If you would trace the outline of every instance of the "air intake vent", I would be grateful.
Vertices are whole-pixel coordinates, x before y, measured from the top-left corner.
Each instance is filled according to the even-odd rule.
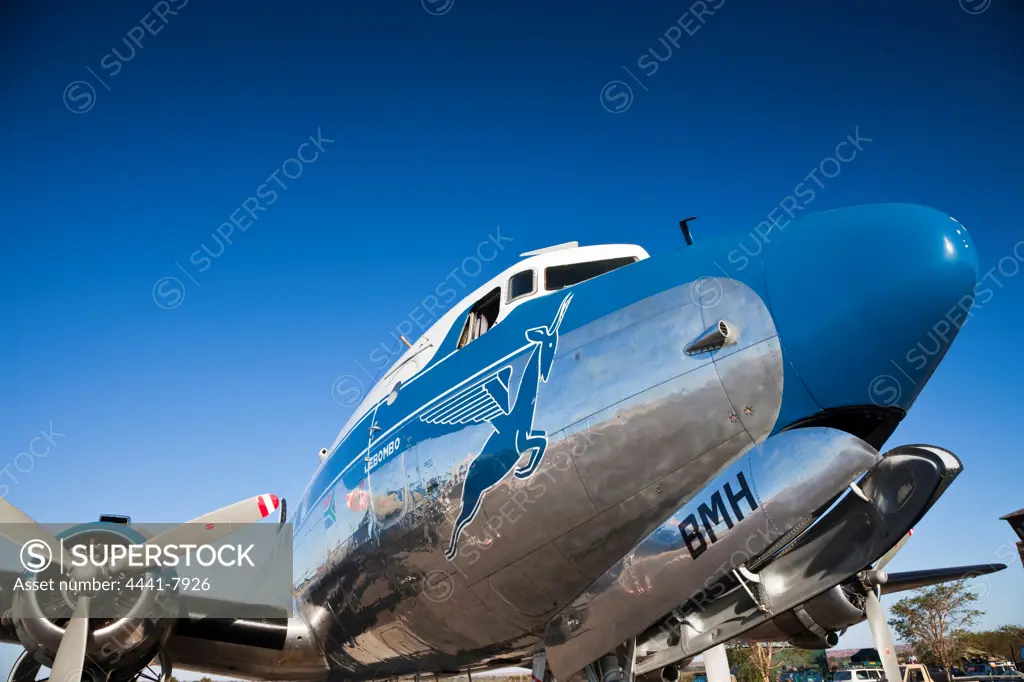
[[[736,342],[738,335],[734,327],[724,320],[720,320],[714,325],[706,330],[685,348],[686,355],[694,355],[714,351]]]

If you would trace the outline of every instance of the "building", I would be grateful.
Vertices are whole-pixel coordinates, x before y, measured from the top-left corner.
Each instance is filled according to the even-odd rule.
[[[1018,551],[1024,566],[1024,508],[1004,516],[1000,520],[1006,520],[1020,539],[1017,543]],[[1022,657],[1024,657],[1024,648],[1022,648]]]

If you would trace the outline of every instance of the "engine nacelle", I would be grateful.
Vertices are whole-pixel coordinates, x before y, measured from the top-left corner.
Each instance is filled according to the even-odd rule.
[[[164,569],[159,576],[153,571],[134,578],[121,576],[119,589],[104,593],[90,593],[92,611],[88,658],[91,664],[105,671],[121,670],[130,671],[140,669],[152,659],[159,645],[179,614],[179,596],[177,591],[155,587],[171,585],[174,570]],[[27,580],[52,581],[58,590],[19,589],[15,591],[11,616],[18,638],[28,653],[40,663],[51,667],[79,595],[86,592],[71,589],[69,576],[61,573],[56,565],[52,564],[41,572],[24,576]],[[71,528],[59,535],[68,549],[81,545],[130,545],[144,542],[146,538],[129,526],[112,523],[94,523]]]
[[[685,635],[700,633],[701,618],[714,615],[712,608],[728,590],[716,590],[717,582],[740,575],[739,569],[756,563],[799,533],[848,487],[850,482],[881,462],[881,456],[864,442],[848,434],[824,427],[781,432],[742,456],[637,545],[548,623],[545,635],[549,666],[557,678],[570,676],[632,636],[641,637],[671,609],[673,605],[694,604],[695,615]],[[772,586],[785,585],[803,566],[787,568],[788,574],[777,575],[769,571]],[[680,641],[679,659],[691,653]],[[795,597],[787,606],[802,600]]]
[[[864,596],[850,585],[838,585],[795,608],[785,612],[739,636],[737,640],[752,642],[770,642],[787,641],[794,646],[809,649],[827,648],[835,645],[841,632],[847,628],[865,619]]]

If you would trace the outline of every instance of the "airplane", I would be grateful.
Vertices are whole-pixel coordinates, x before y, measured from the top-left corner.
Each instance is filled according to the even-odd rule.
[[[684,220],[685,247],[652,256],[640,246],[563,244],[530,252],[444,313],[406,350],[365,396],[321,460],[293,515],[276,495],[257,495],[156,535],[143,534],[128,517],[112,516],[53,535],[5,500],[0,501],[0,531],[24,552],[34,540],[54,553],[113,543],[146,550],[227,538],[246,523],[294,529],[293,611],[269,609],[238,615],[207,598],[184,595],[157,618],[135,610],[116,618],[97,618],[99,594],[72,589],[60,614],[44,610],[38,591],[4,589],[0,640],[24,646],[8,682],[31,682],[47,667],[56,682],[156,680],[149,665],[157,661],[166,680],[174,668],[238,678],[291,681],[413,679],[525,665],[539,682],[585,675],[589,682],[673,681],[684,664],[702,652],[711,682],[727,679],[726,642],[786,641],[807,649],[833,646],[845,628],[868,619],[889,680],[899,678],[894,648],[878,595],[1003,570],[1001,563],[886,574],[884,568],[963,468],[956,454],[933,445],[884,446],[940,363],[972,306],[979,264],[968,230],[942,211],[910,204],[874,204],[803,215],[790,222],[695,241]],[[102,569],[69,569],[82,583],[138,570],[117,562]],[[7,578],[32,577],[29,567]]]

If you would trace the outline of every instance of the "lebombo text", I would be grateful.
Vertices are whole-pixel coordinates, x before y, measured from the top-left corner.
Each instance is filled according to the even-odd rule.
[[[95,578],[82,580],[63,578],[59,580],[52,578],[41,580],[26,580],[19,577],[15,582],[14,589],[19,589],[27,591],[68,591],[72,592],[89,591],[96,593],[101,592],[111,592],[120,588],[120,581],[108,579],[102,580]]]
[[[93,566],[98,567],[107,567],[115,565],[129,567],[152,568],[185,566],[190,567],[196,564],[203,567],[209,567],[214,565],[228,567],[255,566],[248,554],[254,549],[254,545],[224,545],[217,547],[205,544],[155,545],[144,544],[142,545],[78,545],[71,549],[73,567]]]

